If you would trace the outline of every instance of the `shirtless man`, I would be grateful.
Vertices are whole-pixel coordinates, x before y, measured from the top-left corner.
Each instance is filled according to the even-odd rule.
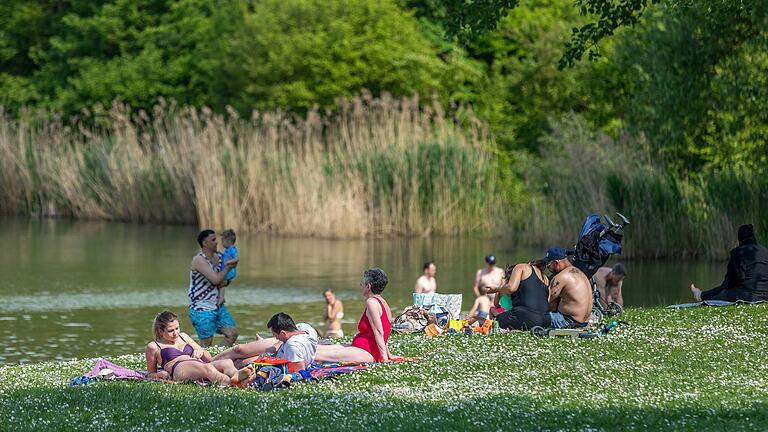
[[[436,281],[435,277],[436,271],[436,266],[433,262],[429,261],[424,264],[423,269],[423,273],[417,280],[414,289],[414,293],[421,293],[428,294],[435,293],[437,289]]]
[[[344,316],[342,303],[335,295],[331,289],[326,289],[324,292],[324,297],[326,301],[326,308],[325,319],[327,327],[325,336],[329,338],[338,338],[343,337],[343,331],[341,325],[341,320]]]
[[[625,276],[625,269],[623,264],[619,263],[612,268],[606,267],[602,267],[598,269],[593,277],[596,283],[600,296],[601,302],[605,308],[613,302],[623,307],[622,287]]]
[[[547,267],[554,275],[550,283],[548,300],[550,307],[550,327],[557,328],[580,326],[586,325],[590,318],[592,309],[592,295],[590,282],[584,273],[572,265],[568,259],[564,248],[556,246],[549,249],[544,258]]]
[[[473,286],[473,291],[476,297],[479,297],[485,294],[493,305],[496,294],[488,293],[484,290],[481,290],[481,287],[486,289],[498,287],[502,282],[504,275],[503,269],[496,267],[496,257],[492,254],[485,257],[486,267],[478,270],[476,274]]]

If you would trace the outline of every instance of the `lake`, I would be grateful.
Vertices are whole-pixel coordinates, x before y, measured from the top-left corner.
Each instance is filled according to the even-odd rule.
[[[0,365],[86,357],[110,356],[141,351],[152,336],[152,317],[167,308],[180,315],[182,330],[195,336],[187,314],[187,291],[191,257],[198,251],[195,227],[146,225],[80,221],[0,219],[0,312]],[[363,307],[358,285],[362,272],[371,265],[385,269],[391,281],[384,293],[395,313],[410,303],[412,288],[426,260],[436,261],[439,292],[464,294],[463,310],[469,310],[473,297],[471,286],[476,270],[484,265],[483,256],[493,252],[501,265],[542,256],[545,248],[518,247],[510,240],[466,237],[339,240],[242,235],[237,241],[240,257],[237,279],[227,290],[227,305],[238,324],[241,342],[252,340],[257,332],[267,335],[266,322],[272,314],[282,311],[323,331],[324,289],[331,287],[344,302],[346,312],[343,323],[345,334],[353,334]],[[704,289],[720,283],[726,263],[708,262],[629,261],[624,288],[625,306],[655,306],[690,300],[689,285],[692,281]],[[574,239],[564,239],[563,244],[573,243]]]

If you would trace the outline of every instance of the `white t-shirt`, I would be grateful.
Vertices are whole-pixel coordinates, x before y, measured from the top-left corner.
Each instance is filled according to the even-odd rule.
[[[291,362],[304,362],[307,367],[314,361],[318,342],[318,334],[314,328],[308,324],[304,323],[297,323],[297,329],[306,332],[306,334],[300,334],[290,337],[279,349],[275,355],[278,358],[282,358]]]

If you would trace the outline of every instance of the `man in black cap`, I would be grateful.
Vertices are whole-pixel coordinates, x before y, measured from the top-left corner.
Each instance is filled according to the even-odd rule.
[[[571,263],[564,248],[556,246],[549,249],[543,259],[547,267],[554,275],[550,283],[548,300],[550,308],[551,327],[558,328],[583,326],[587,324],[592,313],[593,299],[591,285],[585,274]]]
[[[768,300],[768,250],[758,243],[755,235],[753,225],[749,224],[739,227],[738,232],[739,246],[731,250],[726,275],[721,285],[707,291],[702,291],[691,283],[691,290],[695,301],[712,300],[721,300],[733,302],[740,300],[750,302]]]
[[[492,254],[488,254],[485,258],[486,267],[482,268],[477,271],[473,285],[473,291],[476,297],[479,297],[484,295],[488,296],[491,305],[493,306],[495,294],[490,294],[486,291],[490,288],[498,287],[502,282],[504,275],[504,270],[496,266],[496,257]]]

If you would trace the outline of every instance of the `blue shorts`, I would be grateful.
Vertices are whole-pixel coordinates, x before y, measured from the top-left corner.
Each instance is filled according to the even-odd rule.
[[[549,313],[551,321],[550,327],[559,329],[560,328],[575,328],[584,327],[589,323],[582,323],[577,321],[572,317],[568,315],[563,314],[559,312],[551,312]]]
[[[212,311],[198,311],[191,309],[189,311],[190,318],[197,333],[198,339],[206,339],[212,337],[216,332],[221,333],[220,329],[223,327],[235,327],[236,323],[224,304]]]

